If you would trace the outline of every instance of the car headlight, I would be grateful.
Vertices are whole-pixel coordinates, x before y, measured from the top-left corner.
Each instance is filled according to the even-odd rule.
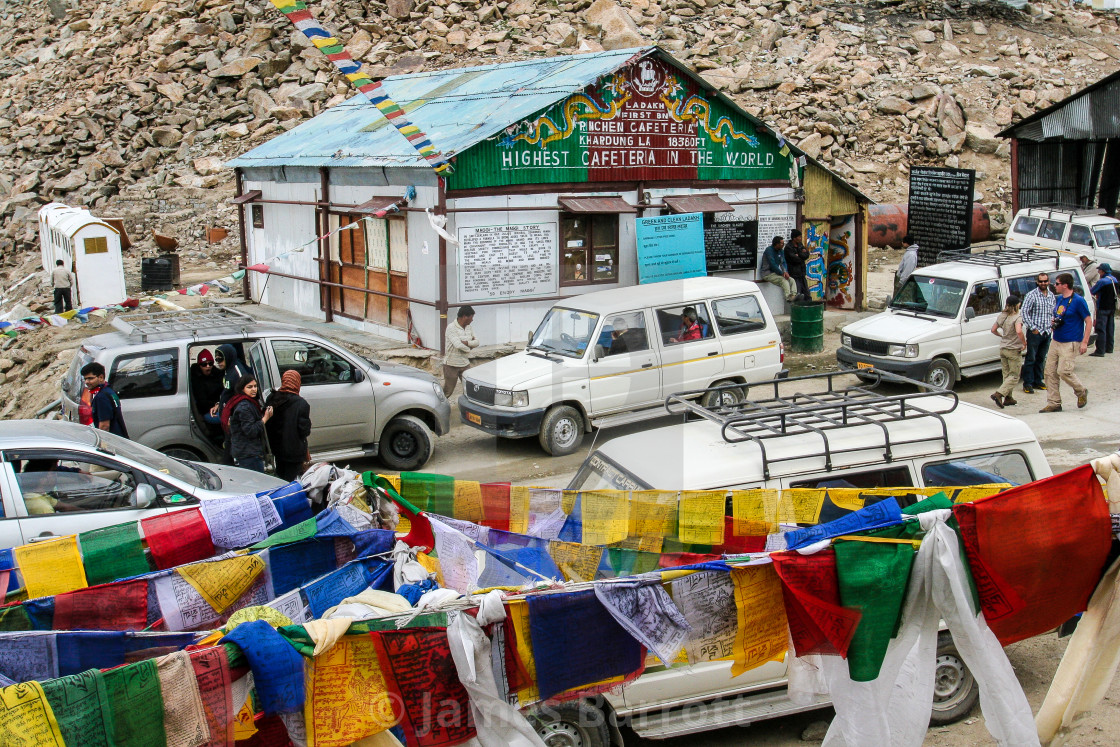
[[[888,348],[888,355],[894,357],[916,358],[918,354],[918,346],[915,344],[891,344]]]
[[[516,391],[497,389],[494,396],[494,403],[497,406],[522,407],[528,405],[528,391]]]
[[[851,335],[847,334],[842,334],[841,338],[842,346],[852,348],[852,339]]]
[[[433,381],[432,384],[433,389],[437,397],[437,400],[442,401],[446,399],[446,397],[442,387],[438,382]]]
[[[919,346],[916,344],[907,344],[905,347],[905,358],[914,358],[918,357],[919,351]]]

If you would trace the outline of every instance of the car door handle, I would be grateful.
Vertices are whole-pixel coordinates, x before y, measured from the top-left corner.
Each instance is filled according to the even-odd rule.
[[[642,364],[641,368],[645,369],[646,368],[651,368],[654,364],[651,362],[649,363]]]
[[[56,537],[53,533],[45,532],[39,536],[30,538],[28,543],[32,543],[46,541],[56,539]]]
[[[719,351],[712,351],[707,354],[708,357],[712,357],[718,355],[719,353]]]

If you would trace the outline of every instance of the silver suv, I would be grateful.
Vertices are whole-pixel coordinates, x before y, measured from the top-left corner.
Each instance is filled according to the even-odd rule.
[[[215,462],[221,455],[220,428],[206,423],[190,391],[190,365],[205,348],[212,352],[221,344],[232,344],[259,379],[263,396],[279,385],[281,373],[292,368],[302,374],[301,394],[310,404],[313,429],[308,441],[313,460],[332,460],[377,455],[391,470],[415,470],[426,464],[434,449],[433,432],[441,436],[450,430],[450,405],[434,377],[413,367],[369,360],[340,347],[309,330],[287,324],[259,322],[248,315],[228,308],[205,308],[193,310],[130,315],[113,320],[116,331],[88,338],[77,352],[61,387],[64,418],[76,423],[83,390],[80,368],[94,360],[105,366],[110,386],[118,393],[131,439],[177,458]]]

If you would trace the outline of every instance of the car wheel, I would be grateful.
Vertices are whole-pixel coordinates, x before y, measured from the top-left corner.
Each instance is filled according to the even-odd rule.
[[[162,454],[171,458],[190,461],[204,461],[203,455],[196,451],[187,447],[171,446],[160,450]]]
[[[420,468],[429,460],[434,448],[434,438],[430,428],[414,415],[400,415],[391,420],[382,433],[379,445],[379,455],[387,467],[399,471],[412,471]]]
[[[701,405],[708,409],[713,409],[723,407],[732,407],[741,403],[745,397],[742,389],[737,387],[733,387],[717,391],[710,389],[701,397]],[[722,381],[713,386],[717,387],[737,383],[732,381]]]
[[[946,359],[942,358],[938,358],[932,362],[926,375],[925,379],[928,384],[934,387],[947,390],[952,390],[956,382],[956,370],[952,363]]]
[[[958,652],[949,631],[939,633],[935,671],[934,699],[931,716],[931,724],[940,725],[953,723],[963,718],[973,709],[979,698],[979,686]]]
[[[547,453],[553,456],[560,456],[570,454],[577,450],[582,442],[584,431],[583,419],[580,414],[575,408],[565,405],[557,405],[548,410],[543,419],[539,436],[539,440],[542,447]]]
[[[566,702],[551,706],[546,706],[532,710],[527,717],[538,735],[547,747],[607,747],[611,744],[609,731],[603,712],[584,702]]]

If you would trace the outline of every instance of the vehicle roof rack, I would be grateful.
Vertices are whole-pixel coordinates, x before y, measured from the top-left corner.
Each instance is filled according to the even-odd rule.
[[[1044,203],[1036,205],[1027,206],[1026,210],[1043,210],[1047,211],[1048,215],[1055,213],[1067,213],[1073,215],[1105,215],[1106,211],[1101,208],[1093,208],[1071,204],[1057,202],[1059,203]]]
[[[1059,262],[1063,253],[1057,250],[1032,248],[1028,249],[1009,248],[999,243],[977,244],[968,250],[952,250],[939,252],[937,262],[953,262],[996,267],[998,276],[1002,277],[1002,270],[1004,266],[1042,260],[1053,260],[1055,270],[1059,269]]]
[[[117,317],[112,320],[112,326],[131,337],[139,337],[142,342],[172,339],[187,336],[197,339],[200,330],[210,333],[246,333],[249,325],[258,324],[257,320],[243,312],[222,306],[213,306],[186,310],[155,312]]]
[[[867,464],[891,463],[896,446],[924,443],[935,444],[939,453],[949,454],[951,450],[944,415],[956,409],[959,399],[956,393],[886,371],[871,368],[858,370],[865,383],[847,387],[836,381],[839,376],[853,376],[855,371],[836,371],[750,384],[728,384],[707,389],[675,393],[666,398],[665,407],[672,414],[693,413],[721,426],[721,436],[729,443],[754,442],[761,451],[764,479],[769,479],[771,464],[807,458],[805,454],[783,457],[768,456],[766,444],[769,440],[786,436],[813,433],[821,438],[826,469],[831,470],[833,457],[838,454],[874,451]],[[870,425],[882,429],[882,446],[839,447],[830,440],[830,431],[857,425]],[[934,420],[940,427],[935,434],[901,440],[892,438],[887,424],[922,419]],[[738,389],[742,400],[735,404],[704,407],[698,400],[704,393]],[[825,392],[786,392],[794,382],[824,381],[828,386]],[[874,390],[882,383],[918,388],[917,392],[882,393]],[[765,399],[750,399],[751,389],[773,387],[773,397]]]

